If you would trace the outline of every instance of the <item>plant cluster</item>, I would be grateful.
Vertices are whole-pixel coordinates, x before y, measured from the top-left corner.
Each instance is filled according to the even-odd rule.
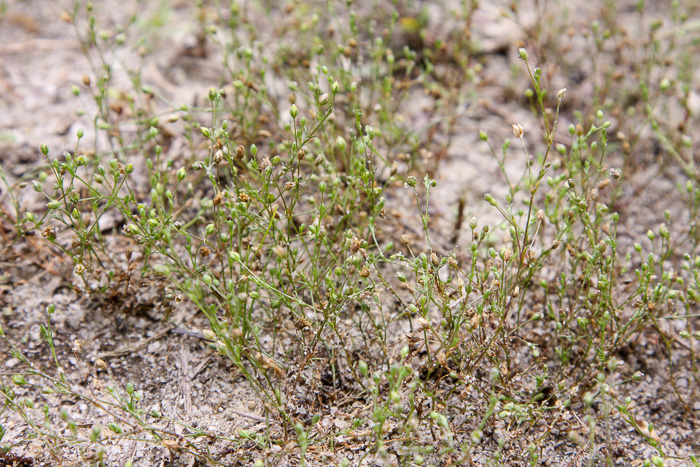
[[[255,466],[281,461],[265,455],[275,445],[306,466],[315,447],[338,453],[333,463],[350,466],[346,449],[354,442],[365,446],[360,460],[403,465],[500,465],[526,456],[531,466],[540,463],[544,444],[566,424],[570,442],[587,454],[589,465],[616,463],[611,446],[617,419],[633,427],[655,453],[642,462],[659,466],[671,458],[651,425],[637,416],[631,394],[645,375],[622,364],[632,342],[647,333],[657,333],[665,348],[671,382],[680,365],[698,383],[695,347],[700,281],[697,217],[700,195],[690,132],[698,119],[689,107],[694,80],[690,60],[698,39],[687,40],[697,28],[674,1],[670,30],[646,21],[644,2],[638,2],[640,27],[651,30],[649,41],[616,53],[638,55],[634,79],[617,75],[607,62],[625,36],[615,25],[614,2],[605,2],[605,17],[586,30],[595,88],[588,107],[569,111],[569,89],[549,90],[548,54],[567,67],[588,65],[568,62],[547,30],[532,31],[538,59],[520,47],[518,67],[529,87],[523,97],[540,126],[511,125],[514,139],[496,143],[484,130],[478,136],[499,166],[507,189],[503,200],[487,193],[483,199],[499,214],[499,222],[487,224],[473,216],[465,225],[467,236],[447,251],[436,244],[430,209],[441,163],[462,107],[475,99],[482,59],[472,36],[428,38],[425,16],[409,14],[404,1],[381,6],[389,13],[381,18],[351,2],[330,2],[328,8],[289,4],[276,36],[283,45],[265,44],[249,16],[282,14],[263,1],[242,7],[236,1],[210,7],[199,1],[195,10],[200,45],[218,50],[223,76],[207,93],[203,107],[175,104],[148,82],[146,72],[124,57],[125,46],[147,40],[156,26],[135,15],[115,31],[102,30],[95,6],[76,4],[63,18],[74,27],[93,72],[72,88],[93,127],[78,131],[74,150],[59,155],[42,144],[43,169],[29,185],[46,200],[44,212],[27,212],[5,176],[14,213],[2,213],[16,227],[13,244],[38,231],[52,249],[73,262],[74,288],[90,295],[127,291],[131,274],[166,279],[175,302],[190,303],[206,317],[209,345],[242,375],[261,402],[267,431],[232,433],[227,441],[256,448]],[[106,464],[104,445],[114,437],[145,441],[226,466],[226,459],[197,441],[219,436],[187,424],[187,437],[161,427],[181,423],[140,407],[149,396],[109,372],[109,381],[83,388],[67,379],[57,352],[50,305],[41,333],[55,364],[51,371],[33,362],[5,330],[0,332],[10,355],[24,364],[23,370],[2,377],[3,412],[15,412],[58,462],[68,446],[78,446],[86,463]],[[667,210],[663,222],[628,252],[620,245],[618,205],[626,178],[637,167],[633,155],[654,139],[665,150],[664,170],[676,173],[689,222],[682,227]],[[38,402],[49,393],[86,402],[109,417],[107,438],[99,424],[79,426],[67,411]],[[403,115],[413,90],[432,97],[429,128],[414,129]],[[420,228],[406,233],[396,211],[413,206]],[[321,419],[339,411],[355,413],[345,426],[320,424]],[[478,2],[464,2],[458,16],[468,30]],[[698,394],[672,385],[682,406],[691,407]],[[506,168],[512,156],[524,160],[522,176],[514,180]],[[121,218],[119,231],[105,232],[101,227],[106,216]],[[130,245],[117,255],[108,244],[109,236],[120,237]],[[126,70],[132,87],[124,91],[115,82],[119,69]],[[169,152],[175,138],[185,141],[186,153]],[[86,366],[79,341],[71,344],[75,359]],[[682,341],[689,363],[677,363],[678,341]],[[668,330],[668,321],[686,324],[678,334]],[[471,78],[457,85],[453,73]],[[665,63],[660,57],[673,55],[679,62]]]

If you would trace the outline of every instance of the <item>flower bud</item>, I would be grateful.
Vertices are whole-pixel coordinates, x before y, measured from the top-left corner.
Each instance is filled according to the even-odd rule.
[[[170,270],[168,266],[163,264],[155,264],[154,266],[153,264],[153,269],[156,274],[163,276],[167,276],[170,274]]]
[[[366,376],[368,372],[368,365],[364,360],[360,360],[357,366],[359,371],[361,375]]]
[[[12,375],[11,379],[15,385],[20,386],[27,384],[27,382],[23,375],[19,374],[14,374],[16,375]]]
[[[111,431],[117,434],[122,434],[123,432],[122,428],[117,424],[115,423],[110,423],[108,426],[110,430]]]

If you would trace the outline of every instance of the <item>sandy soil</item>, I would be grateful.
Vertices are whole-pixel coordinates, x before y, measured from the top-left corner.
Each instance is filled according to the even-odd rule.
[[[255,443],[232,440],[241,429],[260,434],[268,428],[263,408],[243,377],[226,360],[211,350],[198,332],[208,325],[190,302],[175,303],[167,282],[134,277],[128,289],[116,290],[111,297],[75,292],[71,261],[44,247],[39,235],[15,241],[13,227],[5,218],[0,220],[0,321],[6,333],[39,365],[48,369],[53,364],[39,333],[48,303],[57,305],[53,319],[57,351],[67,378],[83,391],[95,390],[95,384],[132,382],[143,395],[143,405],[183,424],[152,420],[153,425],[169,430],[176,437],[195,427],[213,436],[197,441],[201,452],[208,452],[225,465],[252,465],[252,459],[262,457],[271,465],[298,465],[295,448],[260,449]],[[2,2],[8,10],[0,17],[0,162],[10,185],[36,174],[42,163],[38,145],[47,144],[54,154],[74,150],[77,128],[87,129],[83,147],[90,147],[94,141],[89,118],[75,113],[92,105],[88,98],[75,99],[70,88],[92,72],[58,3],[46,0]],[[538,16],[524,10],[517,22],[499,14],[504,5],[484,4],[474,17],[473,31],[482,65],[473,97],[456,110],[452,128],[438,127],[432,149],[445,149],[434,176],[438,181],[432,208],[431,234],[438,249],[449,251],[470,235],[467,225],[454,232],[459,199],[465,200],[465,220],[475,215],[482,224],[498,224],[501,218],[482,200],[486,191],[502,198],[506,191],[505,182],[478,131],[484,129],[495,142],[512,136],[511,123],[521,123],[528,133],[537,133],[541,125],[521,96],[528,83],[522,77],[512,78],[519,45],[534,49],[532,32]],[[629,374],[642,370],[645,379],[632,389],[621,385],[620,396],[631,395],[640,420],[654,424],[656,436],[670,457],[665,465],[687,465],[687,455],[700,453],[700,401],[688,349],[674,343],[674,376],[668,374],[669,354],[656,334],[647,332],[631,343],[622,358]],[[115,73],[117,86],[128,88],[128,68],[142,66],[142,80],[175,103],[201,103],[211,85],[220,85],[221,66],[215,46],[206,43],[208,53],[196,56],[197,32],[190,2],[176,0],[166,19],[168,27],[151,36],[151,49],[140,58],[131,50],[120,50]],[[663,211],[669,209],[677,226],[688,226],[693,221],[679,202],[676,187],[682,171],[666,164],[649,143],[636,146],[641,150],[627,176],[619,202],[621,252],[632,252],[635,241],[647,245],[646,232],[663,221]],[[192,455],[136,439],[114,437],[105,442],[108,465],[121,465],[129,459],[136,465],[205,465]],[[542,465],[588,465],[588,452],[570,440],[572,435],[588,437],[587,427],[573,415],[540,447]],[[655,453],[636,431],[615,416],[607,426],[615,443],[599,445],[600,452],[611,452],[616,465],[642,465],[630,463]],[[552,88],[567,87],[567,109],[584,107],[597,76],[551,61]],[[309,452],[311,465],[333,465],[346,457],[352,465],[385,465],[393,462],[363,456],[369,446],[360,438],[338,440],[334,450]],[[156,2],[124,2],[117,8],[95,1],[102,26],[111,31],[134,11],[149,19],[161,13]],[[54,413],[65,408],[78,423],[108,425],[107,414],[85,403],[48,394],[41,401]],[[17,446],[7,458],[0,455],[0,465],[57,465],[38,439]],[[414,128],[428,124],[434,100],[417,88],[401,113]],[[345,407],[326,406],[320,413],[319,431],[348,427],[354,412],[364,406],[357,400]],[[428,5],[428,31],[437,36],[455,27],[449,12],[456,4]],[[581,2],[580,9],[569,17],[567,27],[579,31],[604,8],[596,2]],[[29,432],[25,422],[14,413],[4,412],[0,417],[7,432],[3,443],[17,441]],[[525,465],[527,447],[532,440],[525,436],[510,443],[502,465]],[[31,190],[31,183],[18,194],[24,209],[40,213],[45,202]],[[1,379],[23,365],[3,348],[0,354]],[[493,449],[499,433],[507,431],[504,423],[489,425],[483,450]],[[523,169],[523,151],[512,150],[507,168],[515,176]],[[450,393],[454,407],[462,407],[477,394],[467,389]],[[64,446],[65,465],[81,464],[80,446]],[[115,258],[123,256],[127,243],[115,234],[108,240]],[[633,2],[622,2],[620,24],[634,21]],[[389,200],[389,208],[410,213],[411,207],[400,195]],[[573,115],[568,111],[562,113],[560,136],[564,142]],[[0,187],[2,211],[12,213],[7,188]],[[678,333],[686,323],[663,322],[665,332]],[[250,22],[265,31],[268,18],[252,18]],[[575,38],[564,38],[573,55],[580,44]],[[667,14],[662,8],[649,5],[649,17]],[[84,342],[79,356],[70,351],[72,341]],[[403,224],[416,230],[417,220],[404,215]],[[284,24],[284,13],[273,8],[270,16]],[[186,146],[176,138],[170,148],[172,154]],[[623,116],[613,116],[612,136]],[[99,358],[106,362],[106,369],[95,365]],[[107,220],[114,227],[120,223],[117,217]],[[540,434],[539,427],[530,427],[533,436]],[[533,141],[532,152],[542,143]]]

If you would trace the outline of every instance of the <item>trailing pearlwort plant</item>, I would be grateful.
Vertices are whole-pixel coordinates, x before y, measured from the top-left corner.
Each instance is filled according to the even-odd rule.
[[[74,150],[60,154],[41,144],[42,170],[30,184],[47,205],[43,212],[26,212],[18,192],[24,187],[3,177],[13,212],[2,212],[14,227],[12,246],[38,231],[52,251],[73,263],[74,289],[87,296],[128,291],[130,275],[164,279],[173,303],[191,303],[207,320],[203,338],[247,383],[261,403],[264,431],[243,430],[223,436],[142,407],[153,396],[112,374],[104,360],[94,361],[104,378],[85,385],[67,378],[57,347],[52,304],[40,333],[52,360],[52,369],[36,362],[10,332],[1,332],[8,354],[23,365],[2,376],[3,416],[12,411],[24,425],[24,434],[2,447],[4,459],[36,439],[56,462],[69,461],[68,447],[77,448],[86,464],[108,465],[105,447],[122,438],[159,445],[174,455],[189,454],[212,464],[233,465],[226,457],[240,448],[254,465],[318,465],[321,450],[327,465],[501,465],[526,459],[533,466],[543,460],[546,443],[562,437],[590,465],[616,464],[615,439],[622,422],[634,430],[650,450],[636,461],[648,465],[696,458],[667,451],[654,425],[641,418],[632,397],[646,375],[623,364],[634,342],[651,334],[663,344],[671,383],[679,405],[691,413],[698,392],[675,384],[680,370],[698,382],[695,347],[700,278],[697,219],[700,194],[690,131],[698,117],[691,109],[693,32],[698,31],[674,2],[671,29],[646,21],[644,1],[638,4],[640,28],[650,31],[650,40],[633,47],[615,22],[614,5],[606,1],[605,16],[585,30],[583,55],[576,64],[564,53],[562,20],[553,21],[554,5],[539,11],[528,49],[518,49],[517,81],[529,83],[523,98],[533,114],[529,122],[509,122],[515,141],[478,132],[478,138],[496,162],[504,186],[483,197],[496,216],[473,217],[462,227],[463,205],[457,214],[456,243],[447,249],[432,221],[438,175],[465,102],[478,106],[477,86],[484,64],[473,36],[462,33],[430,38],[425,16],[406,14],[413,2],[379,2],[390,14],[378,16],[351,2],[286,6],[286,21],[268,38],[260,37],[249,16],[283,14],[264,2],[197,5],[195,15],[200,47],[217,47],[223,71],[201,107],[175,104],[147,81],[147,68],[130,68],[124,48],[158,40],[137,14],[111,34],[104,30],[94,4],[77,4],[63,15],[74,28],[93,73],[71,88],[93,125],[77,131]],[[627,180],[640,164],[633,156],[651,141],[667,155],[660,167],[676,174],[687,215],[680,222],[667,210],[660,225],[626,248],[620,211]],[[551,65],[591,70],[594,95],[578,96],[572,111],[571,89],[552,90]],[[99,423],[80,423],[66,410],[37,402],[50,393],[87,404],[103,413],[109,437]],[[416,89],[431,99],[428,127],[417,128],[403,114]],[[609,61],[625,41],[636,77],[619,76]],[[79,340],[70,347],[85,382],[91,371]],[[468,32],[479,3],[464,1],[458,17]],[[126,70],[132,86],[127,92],[114,84],[119,70]],[[225,440],[235,448],[218,451],[199,440]],[[130,246],[117,254],[109,243],[116,236]],[[107,218],[119,218],[119,231],[102,228]],[[325,424],[320,420],[343,411],[346,420]],[[182,151],[168,150],[176,139]],[[508,14],[518,18],[517,4]]]

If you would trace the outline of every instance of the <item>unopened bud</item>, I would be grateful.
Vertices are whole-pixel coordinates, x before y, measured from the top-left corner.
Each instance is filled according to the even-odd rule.
[[[346,140],[341,136],[338,136],[336,139],[335,145],[338,150],[342,152],[346,150],[347,144]]]

